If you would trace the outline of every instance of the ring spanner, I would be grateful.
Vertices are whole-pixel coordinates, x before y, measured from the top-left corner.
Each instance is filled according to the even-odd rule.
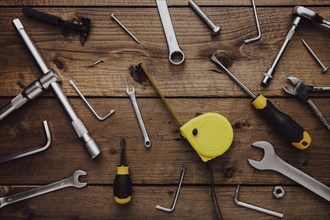
[[[169,49],[169,61],[174,65],[179,65],[184,62],[185,58],[185,56],[178,44],[175,33],[173,27],[166,0],[156,0],[156,2],[161,20],[165,34]]]
[[[264,156],[261,161],[257,161],[248,159],[250,165],[259,170],[272,170],[280,173],[291,179],[296,182],[320,196],[330,202],[330,188],[324,184],[320,182],[308,175],[292,166],[281,159],[275,152],[273,146],[269,143],[265,141],[260,141],[252,144],[252,146],[260,148],[264,150]]]
[[[135,88],[133,87],[131,92],[127,86],[126,92],[130,99],[133,107],[136,114],[137,119],[144,139],[144,144],[146,148],[150,148],[151,146],[151,142],[148,136],[148,134],[143,121],[138,105],[136,99],[135,92]]]
[[[15,194],[14,195],[0,198],[0,208],[1,208],[7,205],[38,196],[51,192],[68,187],[73,187],[80,188],[84,187],[88,184],[79,182],[79,177],[83,175],[87,175],[86,171],[78,170],[76,171],[75,171],[73,175],[67,178],[60,181],[43,186],[34,189],[19,193]]]

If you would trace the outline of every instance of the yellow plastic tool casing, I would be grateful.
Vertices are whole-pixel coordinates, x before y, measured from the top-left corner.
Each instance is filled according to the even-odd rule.
[[[231,145],[233,141],[234,136],[232,127],[229,121],[223,116],[217,113],[204,113],[190,120],[181,127],[180,131],[183,137],[187,139],[190,144],[195,150],[202,160],[205,162],[223,154],[228,150]]]

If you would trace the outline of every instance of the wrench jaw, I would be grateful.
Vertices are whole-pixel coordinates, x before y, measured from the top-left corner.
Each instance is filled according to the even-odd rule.
[[[302,81],[295,77],[294,77],[291,76],[287,78],[290,83],[295,87],[293,88],[288,88],[284,86],[283,85],[283,90],[287,93],[294,96],[298,96],[299,95],[298,93],[302,91],[300,90],[303,90],[304,85]]]
[[[74,184],[73,186],[77,188],[81,188],[86,186],[87,184],[88,183],[83,183],[79,181],[79,177],[82,176],[86,176],[87,174],[86,172],[81,170],[76,170],[78,171],[75,171],[72,177],[73,182]]]
[[[169,57],[169,61],[174,65],[179,65],[184,62],[185,58],[185,54],[180,50],[177,50],[170,52]]]
[[[248,159],[248,161],[250,164],[250,165],[259,170],[270,170],[271,168],[270,163],[276,155],[273,147],[271,144],[265,141],[260,141],[252,144],[253,147],[257,147],[263,149],[264,151],[264,156],[261,161],[257,161],[250,159]]]

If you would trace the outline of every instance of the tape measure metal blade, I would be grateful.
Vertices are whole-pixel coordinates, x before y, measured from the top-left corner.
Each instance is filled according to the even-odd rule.
[[[205,162],[223,154],[228,150],[231,145],[233,141],[233,130],[231,125],[227,118],[217,113],[205,113],[190,120],[181,127],[180,130],[183,137],[187,139],[190,144],[195,150],[204,162]]]

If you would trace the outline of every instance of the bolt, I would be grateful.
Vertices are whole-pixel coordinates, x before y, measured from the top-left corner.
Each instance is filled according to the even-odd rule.
[[[207,25],[211,30],[212,31],[212,35],[214,36],[219,34],[221,29],[220,27],[215,25],[212,21],[202,10],[193,0],[189,0],[188,3],[189,5],[199,16]]]
[[[122,28],[124,29],[126,33],[130,35],[136,42],[140,44],[139,40],[122,24],[115,16],[114,14],[111,14],[110,18],[111,16],[111,20],[112,19]]]
[[[325,66],[320,60],[314,52],[306,42],[302,39],[301,40],[302,42],[305,47],[315,60],[320,66],[322,68],[322,72],[325,73],[328,69],[329,68]]]

